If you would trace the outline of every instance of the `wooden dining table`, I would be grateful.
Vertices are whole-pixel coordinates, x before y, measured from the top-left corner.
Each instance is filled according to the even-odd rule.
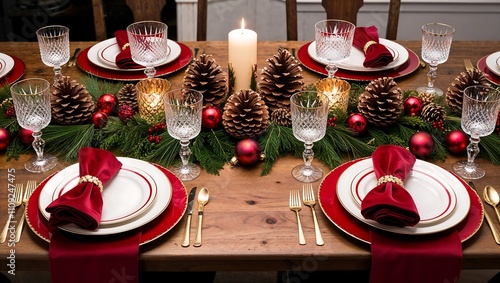
[[[290,189],[301,189],[302,185],[291,176],[291,169],[296,165],[302,163],[302,159],[291,156],[285,156],[276,161],[269,175],[261,176],[261,163],[254,166],[232,166],[227,163],[218,176],[204,172],[194,180],[184,182],[186,189],[206,187],[210,192],[210,199],[205,208],[203,223],[203,243],[201,247],[181,247],[185,217],[171,230],[157,239],[140,247],[139,268],[143,271],[273,271],[296,270],[300,271],[331,270],[369,270],[371,263],[370,245],[356,239],[338,228],[325,216],[320,207],[316,206],[319,225],[325,243],[322,247],[316,245],[311,211],[306,206],[300,211],[307,245],[299,245],[295,213],[288,208]],[[8,256],[14,249],[17,271],[49,270],[48,243],[36,235],[27,225],[21,239],[13,248],[0,243],[0,270],[7,270]],[[471,59],[473,63],[485,56],[499,50],[500,42],[482,41],[455,41],[452,45],[449,59],[438,67],[437,86],[445,90],[464,69],[464,59]],[[498,269],[500,265],[500,245],[495,244],[489,226],[484,221],[481,227],[470,239],[463,242],[463,269]],[[7,186],[9,179],[15,183],[25,183],[29,180],[40,181],[71,164],[61,161],[56,168],[44,173],[36,174],[27,172],[22,164],[35,153],[29,152],[8,161],[5,153],[0,153],[0,224],[5,223],[7,216]],[[27,65],[23,78],[41,77],[48,80],[52,79],[53,70],[42,63],[36,42],[0,42],[0,52],[19,57]],[[199,54],[211,54],[227,73],[227,41],[208,42],[182,42],[192,50],[199,48]],[[297,50],[307,42],[299,41],[281,41],[277,42],[258,42],[258,66],[259,70],[267,65],[266,60],[274,55],[280,47]],[[487,184],[500,189],[500,179],[497,174],[500,167],[483,158],[478,158],[477,162],[486,170],[486,177],[473,181],[482,200],[483,189]],[[427,68],[420,67],[412,73],[395,80],[401,90],[412,90],[427,83]],[[466,157],[462,154],[448,156],[445,160],[429,161],[450,171],[453,162]],[[77,80],[86,74],[77,67],[62,67],[62,73]],[[164,77],[171,81],[174,88],[181,86],[184,73],[183,69]],[[305,84],[314,83],[324,76],[303,68],[303,75]],[[421,41],[397,41],[402,45],[420,55]],[[95,42],[71,42],[71,51],[92,46]],[[491,216],[498,230],[500,227],[492,207],[485,204],[483,210]],[[197,215],[193,215],[193,224],[191,228],[192,242],[195,234]],[[314,160],[327,174],[332,169]],[[316,193],[321,182],[312,183]]]

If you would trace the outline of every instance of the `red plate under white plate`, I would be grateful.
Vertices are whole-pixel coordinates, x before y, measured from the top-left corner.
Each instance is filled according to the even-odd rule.
[[[371,226],[359,220],[348,212],[342,205],[337,195],[337,184],[342,173],[354,164],[365,159],[359,159],[345,163],[334,169],[325,177],[320,186],[318,194],[319,202],[321,208],[330,221],[345,233],[363,242],[370,244],[370,228]],[[466,241],[474,235],[479,229],[483,220],[483,206],[476,192],[469,187],[464,181],[450,172],[466,189],[470,200],[470,208],[466,217],[454,227],[457,231],[462,242]],[[413,237],[422,237],[425,235],[405,235],[394,233],[394,236]]]
[[[172,198],[167,208],[152,221],[138,228],[142,230],[141,245],[148,243],[160,237],[172,229],[182,218],[185,212],[187,204],[187,192],[181,180],[168,170],[158,165],[154,165],[163,172],[170,182],[172,187]],[[34,233],[45,241],[50,242],[51,233],[48,221],[41,213],[38,208],[40,193],[47,182],[53,175],[41,183],[34,192],[28,203],[26,210],[27,223]],[[129,234],[125,232],[123,233],[91,237],[85,236],[85,241],[108,241],[112,242],[116,238],[125,237]],[[81,235],[66,233],[68,236],[81,237]]]
[[[408,75],[418,69],[419,65],[419,57],[412,51],[408,49],[409,56],[408,60],[398,68],[389,70],[372,72],[359,72],[340,69],[336,72],[335,76],[342,79],[356,81],[369,81],[383,77],[389,77],[396,78]],[[311,43],[308,43],[299,48],[297,53],[297,57],[301,64],[310,70],[320,74],[327,75],[324,65],[311,58],[308,52],[308,48]]]
[[[488,67],[486,63],[486,60],[489,55],[481,58],[477,63],[477,68],[482,71],[485,75],[486,78],[492,83],[497,84],[495,85],[500,85],[500,76],[497,75],[491,71]]]
[[[80,52],[77,59],[77,64],[84,72],[97,77],[111,80],[122,81],[137,81],[146,78],[146,76],[142,70],[132,71],[122,71],[109,69],[100,67],[92,63],[88,58],[89,47]],[[181,52],[178,58],[167,64],[155,67],[156,71],[155,77],[161,77],[178,71],[186,66],[191,62],[192,56],[191,49],[182,43],[176,43],[181,47]]]
[[[25,63],[20,59],[14,56],[8,55],[10,57],[14,60],[14,65],[12,69],[0,78],[0,87],[10,84],[12,84],[18,80],[24,75],[25,69]]]

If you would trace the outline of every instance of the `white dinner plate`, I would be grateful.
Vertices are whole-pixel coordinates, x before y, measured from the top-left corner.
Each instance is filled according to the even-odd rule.
[[[456,196],[453,190],[448,183],[436,178],[432,173],[427,170],[420,168],[414,168],[405,180],[405,188],[413,198],[419,212],[420,218],[419,225],[427,225],[441,220],[446,217],[455,209],[456,203]],[[372,166],[366,166],[366,164],[359,164],[359,169],[356,163],[351,170],[360,172],[353,178],[351,178],[350,184],[342,183],[338,182],[340,186],[350,185],[351,194],[359,208],[362,201],[366,196],[377,184],[377,179]],[[345,177],[338,181],[349,182]]]
[[[486,61],[486,65],[490,71],[491,71],[497,75],[500,76],[500,51],[496,52],[487,56]]]
[[[115,38],[111,38],[100,42],[91,47],[88,51],[87,56],[88,58],[93,64],[106,69],[122,71],[139,71],[145,69],[123,69],[116,66],[115,61],[116,56],[121,52],[121,50],[118,45]],[[181,53],[181,46],[174,41],[168,39],[167,45],[169,49],[168,55],[158,66],[164,65],[173,61],[179,57]]]
[[[135,217],[147,210],[155,200],[157,193],[157,185],[150,175],[141,169],[128,165],[124,165],[114,178],[107,184],[105,189],[102,194],[103,200],[103,207],[100,226],[103,226],[123,222]],[[57,184],[52,196],[50,203],[76,186],[79,180],[79,164],[74,164],[64,169],[61,174],[64,178]],[[51,214],[43,210],[41,210],[47,220]],[[44,203],[41,203],[40,207],[46,206],[50,204],[45,203],[48,199],[43,199]],[[48,186],[53,186],[53,182],[48,182]]]
[[[453,175],[444,169],[436,165],[421,160],[417,160],[413,168],[411,175],[405,179],[405,187],[412,196],[419,211],[419,214],[424,221],[420,222],[413,227],[399,227],[381,224],[373,220],[366,219],[362,216],[359,202],[366,194],[369,190],[368,187],[376,187],[376,178],[370,176],[373,172],[372,158],[368,158],[357,163],[347,169],[339,178],[337,190],[337,195],[341,203],[348,212],[358,219],[374,227],[387,231],[403,234],[429,234],[439,232],[455,226],[464,219],[468,212],[470,207],[470,201],[467,190]],[[351,189],[353,183],[357,184],[361,187],[353,194]],[[352,180],[357,177],[357,181]],[[359,196],[354,197],[355,193]]]
[[[409,58],[408,50],[399,44],[395,42],[386,39],[380,38],[379,42],[387,47],[389,51],[393,54],[394,60],[386,66],[371,68],[364,67],[363,64],[365,57],[364,53],[360,50],[353,46],[351,48],[351,53],[349,58],[342,62],[336,64],[339,68],[351,71],[367,72],[380,71],[394,69],[400,66],[406,62]],[[318,57],[316,54],[316,42],[314,41],[309,45],[308,50],[309,56],[314,60],[319,63],[324,64]]]
[[[133,216],[129,217],[125,220],[121,219],[117,220],[113,223],[109,223],[105,225],[101,225],[94,231],[83,229],[73,224],[66,225],[59,228],[69,232],[86,235],[101,235],[114,234],[128,231],[139,227],[146,224],[154,219],[163,212],[168,205],[172,195],[172,188],[170,183],[166,176],[158,168],[147,162],[137,159],[122,157],[117,158],[123,165],[123,169],[108,183],[103,191],[103,216],[105,210],[121,209],[120,206],[125,206],[131,202],[140,206],[141,201],[128,199],[135,197],[148,198],[144,195],[150,194],[141,189],[126,189],[135,185],[147,185],[148,181],[139,179],[148,175],[152,186],[156,186],[156,195],[148,207],[138,212],[138,209],[125,209],[127,216],[132,211]],[[51,202],[54,195],[59,195],[55,192],[60,187],[70,187],[60,184],[68,179],[67,173],[74,174],[74,165],[78,169],[78,163],[64,169],[57,173],[49,180],[40,193],[39,204],[39,209],[46,218],[51,216],[44,210]],[[113,196],[127,202],[122,204],[118,204],[118,199],[108,202],[105,200],[111,196],[111,193],[105,198],[105,191],[112,187],[113,194],[121,194]],[[116,213],[111,213],[106,217],[116,218]]]
[[[4,77],[6,75],[13,69],[14,65],[14,59],[10,56],[6,54],[2,53],[0,53],[0,65],[1,63],[0,72],[0,78]]]

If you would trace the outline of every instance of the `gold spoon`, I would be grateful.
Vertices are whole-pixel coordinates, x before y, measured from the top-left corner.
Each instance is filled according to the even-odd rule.
[[[485,201],[495,209],[496,214],[499,221],[500,223],[500,213],[498,209],[497,210],[497,206],[500,201],[500,197],[498,193],[494,188],[490,186],[486,186],[483,192]]]
[[[202,245],[202,222],[204,206],[208,203],[209,199],[209,194],[208,190],[204,187],[199,191],[198,196],[198,205],[199,203],[198,212],[198,223],[197,232],[193,246],[198,247]]]

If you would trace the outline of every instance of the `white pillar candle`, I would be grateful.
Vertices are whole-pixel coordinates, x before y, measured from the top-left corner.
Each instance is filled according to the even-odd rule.
[[[255,31],[244,28],[244,19],[242,19],[241,29],[232,30],[228,35],[228,61],[234,72],[235,83],[234,92],[244,89],[249,89],[250,87],[253,66],[257,64],[257,34]]]

